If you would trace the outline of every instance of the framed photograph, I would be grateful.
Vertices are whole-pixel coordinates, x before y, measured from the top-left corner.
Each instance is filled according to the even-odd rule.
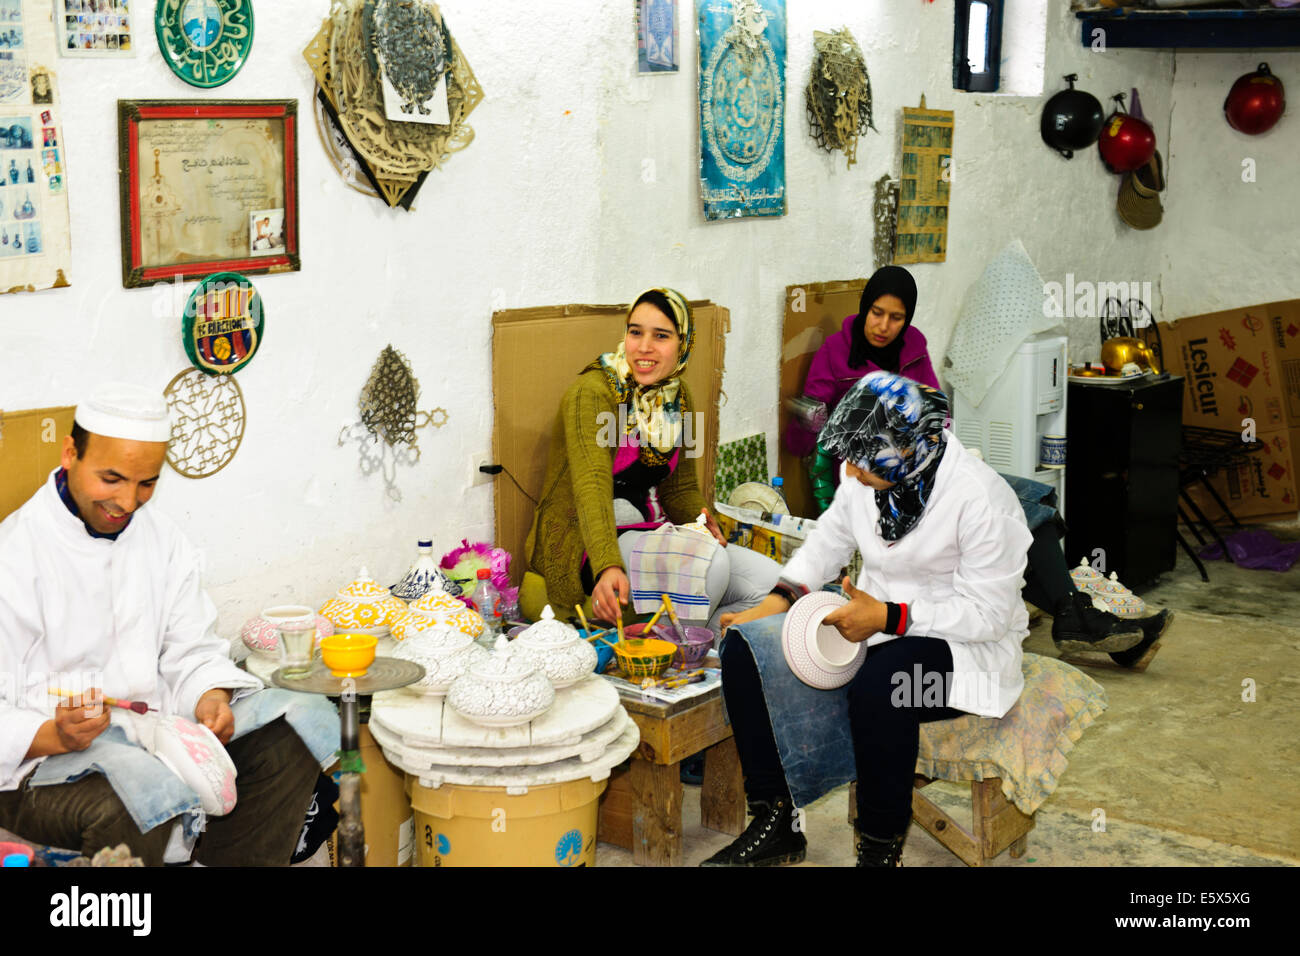
[[[644,74],[653,73],[677,72],[679,64],[677,14],[678,0],[636,0],[638,35],[638,73]]]
[[[135,55],[131,38],[132,8],[142,0],[55,0],[55,23],[60,34],[58,43],[61,54],[70,57],[131,57]]]
[[[222,272],[261,274],[300,270],[297,181],[297,100],[203,100],[118,100],[123,285],[130,288],[175,278],[196,279]],[[270,217],[277,246],[255,249],[259,220]]]

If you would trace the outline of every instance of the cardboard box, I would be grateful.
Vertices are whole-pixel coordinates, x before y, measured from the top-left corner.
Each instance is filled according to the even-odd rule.
[[[1300,427],[1300,300],[1240,308],[1180,319],[1162,328],[1163,350],[1168,370],[1186,377],[1183,424],[1234,431],[1242,430],[1244,419],[1253,419],[1258,431]]]
[[[59,466],[64,436],[70,435],[75,408],[68,406],[8,412],[0,410],[0,520],[25,503],[47,479],[50,471]]]
[[[1280,515],[1295,517],[1300,505],[1297,482],[1297,453],[1300,449],[1300,428],[1261,431],[1256,436],[1261,448],[1258,452],[1240,457],[1234,467],[1219,471],[1210,480],[1211,485],[1238,519]],[[1188,487],[1188,494],[1211,522],[1226,518],[1221,508],[1198,481]]]
[[[518,584],[528,564],[523,545],[532,524],[536,501],[542,497],[551,437],[562,396],[581,371],[598,353],[614,349],[624,333],[627,306],[572,305],[501,311],[493,315],[493,460],[504,466],[514,480],[502,473],[494,481],[495,544],[511,553],[511,582]],[[693,434],[696,454],[685,461],[696,468],[700,490],[706,502],[712,501],[718,437],[718,412],[725,359],[725,335],[730,328],[729,311],[708,301],[690,302],[696,328],[694,347],[684,377],[702,415],[703,435]]]

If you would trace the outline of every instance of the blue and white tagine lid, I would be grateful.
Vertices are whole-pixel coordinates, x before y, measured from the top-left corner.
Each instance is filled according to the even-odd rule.
[[[450,580],[438,566],[432,555],[432,540],[419,540],[417,557],[401,580],[389,588],[394,597],[410,602],[417,600],[432,590],[441,590],[457,598],[463,593],[461,587]]]

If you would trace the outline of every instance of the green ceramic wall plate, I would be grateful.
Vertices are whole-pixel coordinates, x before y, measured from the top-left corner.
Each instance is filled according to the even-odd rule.
[[[164,59],[175,74],[193,87],[212,88],[228,82],[242,68],[250,53],[254,35],[254,18],[251,0],[158,0],[155,11],[155,30],[160,50]]]

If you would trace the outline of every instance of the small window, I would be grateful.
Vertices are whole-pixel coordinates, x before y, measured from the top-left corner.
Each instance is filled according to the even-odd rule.
[[[956,0],[954,20],[953,80],[955,89],[973,92],[994,92],[998,90],[1001,53],[1003,0]]]

